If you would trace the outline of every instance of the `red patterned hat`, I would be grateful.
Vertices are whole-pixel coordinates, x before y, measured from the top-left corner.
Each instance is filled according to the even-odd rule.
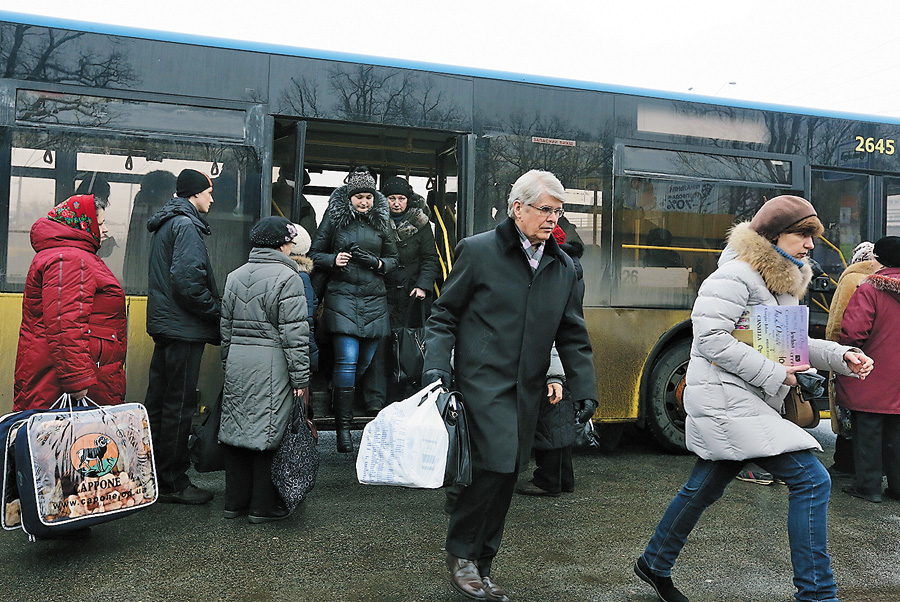
[[[91,235],[99,245],[101,239],[99,228],[97,221],[94,199],[94,195],[75,195],[54,207],[48,214],[48,219],[91,234]]]

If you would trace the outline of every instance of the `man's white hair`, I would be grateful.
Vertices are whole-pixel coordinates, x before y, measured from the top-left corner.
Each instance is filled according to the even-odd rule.
[[[545,192],[561,202],[565,202],[565,188],[552,172],[533,169],[520,176],[513,185],[508,200],[508,217],[514,217],[514,202],[518,200],[527,205],[534,205]]]

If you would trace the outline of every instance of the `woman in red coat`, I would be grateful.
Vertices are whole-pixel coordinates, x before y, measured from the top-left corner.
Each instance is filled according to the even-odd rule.
[[[865,278],[849,300],[841,324],[840,343],[859,347],[883,369],[875,370],[865,381],[841,376],[837,377],[837,392],[842,406],[850,409],[853,428],[852,442],[856,472],[853,486],[843,487],[844,493],[872,502],[882,502],[882,474],[887,474],[887,496],[900,500],[900,388],[894,367],[900,365],[900,348],[896,340],[900,325],[900,237],[888,235],[875,243],[874,252],[876,273]]]
[[[14,381],[14,409],[47,408],[66,391],[77,399],[86,396],[100,405],[123,403],[125,389],[126,324],[124,291],[112,272],[96,254],[108,231],[104,224],[107,201],[90,195],[75,195],[53,208],[46,218],[40,218],[31,228],[31,243],[36,253],[26,279]]]

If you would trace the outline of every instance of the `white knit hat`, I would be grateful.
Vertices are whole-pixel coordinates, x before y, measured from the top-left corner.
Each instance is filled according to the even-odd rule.
[[[298,254],[305,255],[309,250],[311,246],[311,239],[309,234],[303,227],[298,224],[293,224],[297,230],[297,234],[293,240],[295,247],[293,251],[294,254]]]

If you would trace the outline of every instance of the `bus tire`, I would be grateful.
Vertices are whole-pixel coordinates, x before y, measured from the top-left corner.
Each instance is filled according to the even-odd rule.
[[[685,414],[682,406],[676,399],[676,388],[685,376],[690,356],[691,339],[682,339],[665,349],[655,362],[651,373],[648,396],[646,400],[645,423],[655,439],[664,450],[671,453],[685,453]]]

